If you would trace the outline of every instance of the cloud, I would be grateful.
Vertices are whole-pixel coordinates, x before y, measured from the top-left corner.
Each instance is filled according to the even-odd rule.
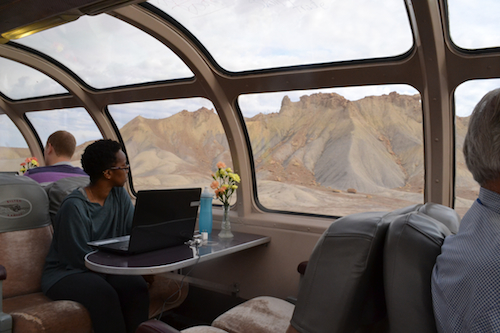
[[[84,108],[74,108],[70,109],[64,109],[48,111],[33,112],[27,113],[27,117],[33,125],[39,136],[42,143],[44,144],[50,134],[57,130],[66,130],[72,133],[75,137],[77,144],[81,144],[87,141],[101,139],[102,136],[96,125]]]
[[[413,40],[403,0],[348,0],[151,0],[151,4],[157,6],[176,19],[196,36],[220,65],[229,70],[237,71],[311,63],[326,62],[398,55],[409,49]],[[26,37],[18,42],[48,54],[68,67],[93,87],[100,88],[192,76],[192,72],[170,49],[157,40],[136,28],[109,15],[100,15],[93,17],[82,17],[73,22]],[[500,2],[486,1],[448,0],[453,39],[467,45],[472,40],[477,45],[500,46],[499,21],[494,16],[500,9]],[[381,95],[396,91],[401,94],[414,94],[419,92],[407,85],[385,85],[244,95],[238,99],[243,114],[248,117],[261,113],[278,112],[285,94],[295,101],[302,95],[320,92],[336,92],[350,100],[356,100],[369,95]],[[23,98],[66,92],[63,87],[47,76],[27,66],[0,58],[0,91],[13,98]],[[53,129],[64,128],[73,131],[79,143],[100,137],[100,133],[86,111],[74,109],[31,113],[29,115],[44,142]],[[195,111],[201,107],[214,108],[208,99],[192,98],[174,100],[114,105],[109,108],[119,128],[138,115],[148,118],[164,118],[182,110]],[[456,89],[457,115],[469,115],[473,107],[486,92],[500,85],[498,80],[475,80],[463,84]],[[9,128],[9,134],[0,137],[0,146],[24,141],[13,125],[6,125],[7,121],[0,119],[0,129]]]
[[[344,97],[349,100],[353,101],[361,99],[367,96],[378,96],[390,93],[394,91],[400,94],[411,95],[420,93],[416,89],[408,85],[380,85],[376,86],[367,86],[309,90],[303,90],[283,92],[269,93],[253,94],[243,95],[238,98],[238,102],[241,110],[244,116],[249,118],[261,113],[267,114],[268,113],[279,112],[281,106],[281,102],[284,96],[288,96],[292,102],[297,101],[304,95],[310,95],[316,93],[336,93]]]
[[[469,116],[472,112],[475,106],[486,93],[494,89],[500,88],[500,79],[484,79],[480,80],[473,80],[465,82],[456,88],[454,96],[456,109],[455,110],[457,116],[464,117]]]
[[[2,74],[0,77],[0,91],[8,97],[12,99],[20,99],[43,96],[56,94],[67,93],[67,90],[53,79],[37,70],[23,64],[7,59],[0,57],[0,66]]]
[[[100,15],[98,16],[82,16],[78,20],[59,27],[47,30],[19,40],[19,43],[28,46],[48,55],[65,65],[89,85],[95,88],[107,88],[115,86],[174,79],[192,77],[192,73],[182,60],[167,47],[156,39],[142,31],[120,20],[108,15]]]
[[[203,107],[210,109],[215,109],[211,101],[204,98],[186,98],[180,99],[159,101],[143,102],[124,104],[110,105],[108,108],[119,129],[131,120],[139,115],[146,118],[155,119],[167,118],[183,110],[191,111],[195,111]]]
[[[500,29],[500,22],[498,19],[498,14],[500,11],[500,2],[489,0],[477,0],[473,1],[467,0],[447,0],[450,25],[450,32],[451,38],[459,47],[473,49],[489,47],[496,47],[500,46],[500,36],[498,32]]]
[[[335,1],[313,0],[218,0],[214,1],[190,0],[152,0],[149,2],[165,11],[181,23],[197,37],[221,66],[231,71],[238,71],[296,65],[399,55],[407,51],[413,43],[412,35],[403,1],[395,0],[376,1],[368,0]]]

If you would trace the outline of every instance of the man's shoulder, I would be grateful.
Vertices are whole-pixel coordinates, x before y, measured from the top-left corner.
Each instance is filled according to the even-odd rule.
[[[86,173],[80,167],[76,167],[68,164],[58,164],[60,165],[43,166],[35,168],[29,170],[28,175],[33,175],[38,173],[55,172],[67,173],[78,174],[86,175]]]

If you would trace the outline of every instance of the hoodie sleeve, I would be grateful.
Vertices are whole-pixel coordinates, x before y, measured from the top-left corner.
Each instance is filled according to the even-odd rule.
[[[120,206],[123,212],[123,219],[125,226],[126,230],[125,234],[130,234],[132,226],[134,212],[135,208],[133,204],[129,195],[124,188],[120,187],[122,188],[117,188],[119,192],[120,200]]]

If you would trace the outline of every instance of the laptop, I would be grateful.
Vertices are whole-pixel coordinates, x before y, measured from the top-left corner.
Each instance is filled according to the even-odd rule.
[[[142,253],[170,247],[182,245],[193,238],[201,192],[201,188],[191,188],[187,189],[150,190],[138,192],[131,231],[130,235],[119,237],[89,242],[88,245],[103,251],[126,255]]]

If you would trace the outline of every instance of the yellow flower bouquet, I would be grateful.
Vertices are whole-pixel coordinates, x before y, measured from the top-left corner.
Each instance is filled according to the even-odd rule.
[[[19,174],[23,174],[28,170],[40,166],[36,157],[28,157],[30,158],[26,158],[24,162],[20,164],[21,167],[19,171],[21,173]]]
[[[224,206],[229,206],[230,198],[234,192],[238,187],[236,184],[240,182],[240,178],[238,174],[233,173],[232,169],[228,167],[222,162],[218,162],[217,165],[218,171],[214,174],[211,175],[214,180],[211,185],[211,188],[215,190],[215,194],[218,199],[222,202]]]
[[[218,236],[221,238],[229,238],[233,237],[231,230],[228,213],[229,213],[230,198],[234,192],[238,187],[237,182],[238,184],[241,180],[238,174],[234,173],[231,168],[227,167],[223,162],[218,162],[216,166],[218,170],[217,170],[215,174],[212,174],[213,181],[211,187],[215,192],[216,197],[223,203],[223,216],[221,228],[221,231]]]

